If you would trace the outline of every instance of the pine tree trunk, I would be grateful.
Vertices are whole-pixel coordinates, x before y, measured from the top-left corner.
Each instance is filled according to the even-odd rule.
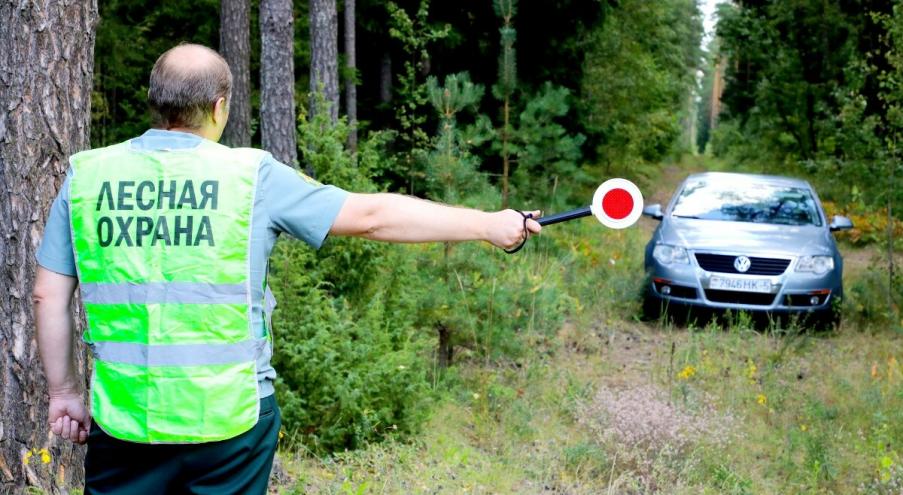
[[[391,103],[393,94],[392,75],[392,59],[389,51],[384,52],[384,53],[380,63],[380,82],[379,87],[380,101],[384,104]]]
[[[260,0],[261,56],[261,121],[262,147],[273,154],[276,159],[289,165],[297,165],[296,117],[294,95],[293,35],[293,13],[291,0]]]
[[[251,145],[250,121],[251,117],[250,92],[250,33],[250,0],[222,0],[220,19],[220,52],[229,64],[233,77],[233,83],[228,122],[222,137],[223,144],[235,147],[247,147]]]
[[[349,76],[346,82],[346,110],[350,127],[350,132],[348,138],[348,146],[352,153],[355,153],[357,149],[357,103],[356,80],[356,45],[355,25],[356,21],[355,14],[355,0],[345,0],[344,22],[345,21],[344,37],[346,60]]]
[[[310,0],[311,69],[310,86],[311,93],[310,114],[313,118],[320,110],[316,108],[315,96],[318,91],[322,91],[326,102],[329,106],[329,113],[332,123],[336,122],[338,118],[339,99],[337,38],[338,24],[335,0]]]
[[[510,157],[508,148],[509,138],[510,112],[510,99],[507,94],[504,99],[503,112],[503,127],[501,135],[502,145],[503,172],[502,177],[502,209],[507,209],[509,201],[509,184],[510,162]]]
[[[49,494],[83,484],[83,448],[55,439],[47,425],[47,391],[35,340],[31,298],[36,265],[34,257],[51,203],[64,179],[68,156],[89,146],[90,108],[97,4],[95,0],[36,0],[28,2],[1,0],[0,5],[0,394],[0,493],[22,493],[27,485],[36,487]],[[76,352],[78,369],[83,373],[86,365],[86,348],[77,338]],[[51,461],[45,464],[39,452],[47,448]],[[26,455],[30,450],[32,455],[25,464]]]
[[[447,369],[452,363],[454,350],[451,339],[452,333],[451,329],[440,323],[437,327],[438,336],[437,361],[438,368]]]

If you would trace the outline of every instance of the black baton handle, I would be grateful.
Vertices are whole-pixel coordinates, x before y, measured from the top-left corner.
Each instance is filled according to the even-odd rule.
[[[534,220],[542,226],[558,223],[587,216],[592,215],[590,206],[585,207],[545,217],[541,217]],[[521,243],[513,249],[505,250],[506,253],[513,254],[519,251],[525,244],[529,236],[527,226],[527,220],[533,218],[531,214],[526,214],[517,210],[513,210],[521,214],[524,219],[524,237]]]
[[[558,223],[591,215],[591,207],[588,206],[583,208],[568,211],[536,219],[537,222],[542,226]]]

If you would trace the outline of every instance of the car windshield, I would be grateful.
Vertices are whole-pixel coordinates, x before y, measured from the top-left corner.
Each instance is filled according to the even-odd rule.
[[[734,182],[698,180],[686,184],[680,193],[672,212],[674,217],[789,225],[821,225],[821,220],[811,191],[805,188],[753,182]]]

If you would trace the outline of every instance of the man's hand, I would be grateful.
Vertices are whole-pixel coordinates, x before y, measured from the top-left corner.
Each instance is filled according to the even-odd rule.
[[[511,249],[517,246],[524,241],[525,235],[539,233],[542,227],[533,218],[539,218],[541,211],[523,212],[528,215],[532,215],[532,218],[526,220],[526,226],[527,232],[524,231],[524,217],[518,212],[510,209],[491,214],[491,219],[487,231],[486,240],[498,247],[505,249]]]
[[[74,290],[77,284],[77,278],[56,273],[38,266],[33,295],[34,310],[36,319],[36,337],[47,380],[50,398],[49,409],[49,422],[54,433],[77,443],[85,443],[90,429],[90,415],[82,398],[82,389],[72,354],[73,344],[73,319],[69,308]]]
[[[51,394],[49,405],[49,415],[48,420],[54,434],[78,444],[86,444],[91,425],[91,416],[80,393],[66,393],[57,395]]]

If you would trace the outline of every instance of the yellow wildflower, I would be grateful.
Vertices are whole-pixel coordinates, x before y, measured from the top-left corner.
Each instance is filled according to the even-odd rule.
[[[43,448],[39,451],[41,459],[41,460],[43,464],[47,464],[51,462],[51,457],[49,452],[47,448]]]
[[[747,376],[751,384],[755,383],[757,375],[758,370],[756,365],[751,359],[747,359]]]
[[[30,464],[30,460],[34,453],[34,449],[32,449],[27,452],[26,452],[24,457],[23,462],[26,465]]]
[[[801,424],[799,427],[802,432],[806,432],[808,430],[808,426],[805,424]]]
[[[756,400],[758,404],[762,405],[766,405],[767,403],[767,399],[766,395],[760,393],[756,396]]]
[[[696,374],[696,369],[693,365],[688,365],[684,368],[678,374],[678,378],[685,380],[687,380],[692,377]]]

